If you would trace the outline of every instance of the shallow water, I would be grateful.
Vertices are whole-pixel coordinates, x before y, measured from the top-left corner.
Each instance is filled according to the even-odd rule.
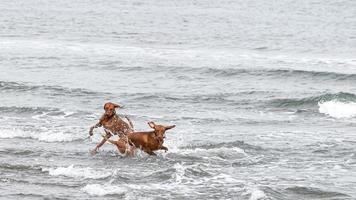
[[[356,117],[356,3],[352,1],[223,1],[84,1],[5,1],[0,2],[0,199],[252,199],[356,199],[356,136],[355,131]],[[158,152],[158,157],[151,157],[142,152],[131,158],[120,156],[113,145],[106,144],[96,156],[90,156],[89,152],[101,138],[99,128],[91,140],[87,139],[89,127],[96,123],[103,111],[103,103],[111,101],[125,106],[117,112],[122,116],[127,115],[133,120],[136,130],[150,130],[147,121],[168,125],[175,124],[175,128],[167,132],[165,144],[169,149],[168,153]]]

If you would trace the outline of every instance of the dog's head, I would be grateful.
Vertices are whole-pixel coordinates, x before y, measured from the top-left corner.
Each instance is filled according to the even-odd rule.
[[[115,109],[117,108],[121,108],[121,106],[118,106],[120,105],[113,103],[109,102],[104,104],[105,115],[108,117],[110,117],[116,114],[116,113]]]
[[[165,133],[166,131],[175,127],[175,125],[167,126],[155,124],[154,122],[148,122],[148,125],[156,131],[154,131],[155,133],[155,137],[156,135],[157,139],[162,140],[165,138]]]

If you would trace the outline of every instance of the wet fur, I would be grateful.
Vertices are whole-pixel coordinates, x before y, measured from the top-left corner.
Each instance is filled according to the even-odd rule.
[[[129,142],[135,146],[135,147],[140,149],[150,155],[157,155],[153,152],[159,150],[163,150],[168,151],[167,147],[163,146],[164,140],[165,131],[175,127],[175,125],[171,126],[167,126],[157,125],[152,122],[149,122],[150,127],[154,129],[153,131],[141,132],[136,132],[128,133],[127,136],[129,140]],[[115,145],[116,145],[120,152],[122,152],[120,145],[120,139],[116,141],[112,140],[109,139],[104,136],[103,136],[106,140]]]

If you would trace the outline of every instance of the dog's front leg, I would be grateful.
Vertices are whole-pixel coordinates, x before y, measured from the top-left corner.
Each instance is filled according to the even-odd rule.
[[[96,145],[95,149],[91,150],[91,154],[94,155],[99,149],[103,144],[105,144],[106,141],[112,136],[111,133],[105,130],[106,134],[105,137],[104,135],[102,141],[98,144]]]
[[[94,129],[102,126],[100,122],[94,125],[95,126],[90,127],[89,131],[89,135],[92,136],[93,135],[93,131]]]
[[[166,153],[168,150],[168,148],[164,146],[160,146],[162,147],[159,149],[165,150]]]

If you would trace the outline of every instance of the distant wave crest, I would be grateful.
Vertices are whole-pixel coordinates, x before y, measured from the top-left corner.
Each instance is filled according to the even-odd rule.
[[[245,76],[274,77],[289,78],[287,77],[295,78],[295,77],[316,79],[318,78],[334,80],[356,80],[356,74],[350,73],[343,73],[328,71],[315,71],[311,70],[291,69],[285,68],[287,69],[262,68],[245,68],[240,66],[235,68],[233,67],[224,68],[206,67],[160,67],[159,70],[172,70],[179,73],[187,74],[202,74],[208,76],[227,78],[225,77]],[[131,70],[136,70],[135,68],[131,68]]]
[[[346,102],[351,101],[355,101],[356,103],[356,95],[349,93],[339,92],[341,93],[329,93],[321,95],[308,97],[304,98],[300,98],[282,99],[276,99],[271,101],[272,106],[282,108],[287,108],[308,107],[313,107],[319,103],[320,102],[333,101],[331,100],[338,101]]]
[[[0,91],[5,92],[9,92],[13,91],[18,92],[38,92],[51,95],[52,96],[58,96],[67,95],[76,97],[83,96],[95,96],[99,95],[99,93],[80,88],[68,88],[59,86],[39,85],[32,85],[23,83],[0,81]]]

